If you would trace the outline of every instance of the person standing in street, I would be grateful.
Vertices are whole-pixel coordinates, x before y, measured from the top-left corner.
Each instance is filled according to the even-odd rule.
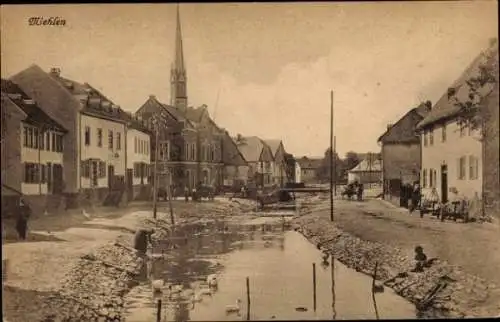
[[[31,209],[27,203],[22,199],[20,199],[20,206],[18,214],[16,220],[16,230],[21,240],[26,240],[27,231],[28,227],[28,220],[31,215]]]
[[[418,208],[420,201],[421,197],[421,193],[420,188],[418,181],[414,183],[414,184],[411,195],[411,205],[409,209],[410,214],[411,213]]]
[[[362,201],[363,199],[363,193],[364,187],[362,183],[359,183],[357,187],[357,195],[358,201]]]

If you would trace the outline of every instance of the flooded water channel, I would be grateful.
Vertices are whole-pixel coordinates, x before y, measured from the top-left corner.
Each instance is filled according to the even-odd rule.
[[[288,319],[299,320],[333,319],[331,275],[330,266],[322,265],[322,254],[299,233],[288,231],[282,219],[258,218],[244,223],[215,223],[178,228],[178,235],[189,237],[172,239],[177,246],[174,250],[167,240],[152,251],[157,254],[169,248],[168,256],[154,261],[152,268],[153,279],[163,279],[167,285],[173,285],[173,292],[165,290],[162,300],[162,321],[177,321],[200,320],[223,321],[246,320],[247,310],[246,277],[249,277],[250,293],[250,320]],[[337,319],[376,319],[371,296],[371,278],[348,268],[336,261],[335,266],[335,310]],[[151,282],[145,281],[130,292],[126,299],[126,321],[139,322],[156,321],[156,301],[153,297]],[[384,293],[377,294],[377,303],[380,319],[416,318],[415,306],[387,289]],[[312,263],[316,263],[317,295],[317,310],[313,311],[313,292]],[[217,289],[208,294],[207,277],[211,274],[217,274]],[[226,313],[227,305],[239,307],[239,313]],[[242,303],[236,306],[237,299]]]

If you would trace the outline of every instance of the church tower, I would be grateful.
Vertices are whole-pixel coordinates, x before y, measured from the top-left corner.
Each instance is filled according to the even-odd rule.
[[[181,26],[179,10],[179,5],[177,5],[177,24],[176,29],[175,48],[174,61],[171,67],[171,105],[181,110],[185,110],[187,107],[187,79],[186,72],[184,64],[184,60],[182,40]]]

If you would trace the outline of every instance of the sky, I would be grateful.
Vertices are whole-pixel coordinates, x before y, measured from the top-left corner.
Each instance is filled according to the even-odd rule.
[[[334,129],[337,153],[380,151],[377,140],[389,123],[394,123],[409,110],[425,100],[437,101],[463,70],[498,32],[497,1],[482,1],[410,2],[235,3],[181,4],[180,9],[185,60],[188,80],[188,104],[195,107],[206,104],[214,120],[233,135],[258,136],[264,139],[282,139],[286,150],[294,155],[322,156],[330,143],[330,90],[334,91]],[[34,63],[47,71],[52,67],[59,67],[63,77],[91,84],[125,110],[135,112],[153,93],[161,102],[170,103],[170,69],[174,54],[176,4],[80,4],[76,5],[1,5],[1,76],[7,78]],[[58,17],[66,21],[66,26],[29,26],[29,17]]]

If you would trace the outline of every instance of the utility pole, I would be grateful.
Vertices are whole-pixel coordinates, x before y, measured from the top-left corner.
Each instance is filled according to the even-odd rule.
[[[154,116],[155,118],[156,123],[155,130],[156,131],[155,136],[155,158],[154,171],[153,178],[154,182],[153,193],[153,218],[156,219],[157,217],[157,205],[158,183],[158,173],[159,151],[159,123],[158,116]]]
[[[334,122],[333,110],[334,112],[333,105],[333,99],[334,95],[332,89],[331,94],[331,107],[330,138],[330,151],[332,155],[331,154],[330,161],[330,218],[333,223],[333,218],[334,210],[333,212],[334,203],[333,198],[334,200],[333,192],[334,194],[333,187],[333,157],[334,159],[333,150],[333,126]]]
[[[334,174],[335,172],[334,179],[334,194],[336,197],[337,193],[337,161],[336,144],[336,136],[334,136],[333,139],[333,149],[335,158],[334,165]]]

